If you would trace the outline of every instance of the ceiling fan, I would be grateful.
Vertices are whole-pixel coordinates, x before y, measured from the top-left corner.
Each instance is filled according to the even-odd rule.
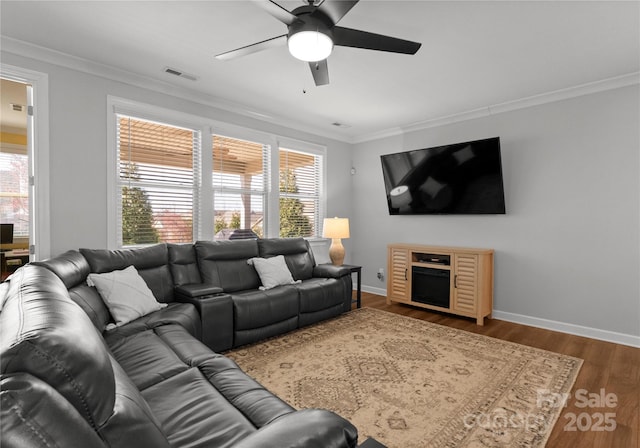
[[[325,85],[329,83],[327,59],[335,45],[405,54],[415,54],[422,45],[419,43],[364,31],[335,26],[360,0],[307,0],[308,5],[301,6],[290,12],[273,0],[253,0],[271,15],[286,25],[289,33],[216,55],[216,59],[229,60],[271,48],[287,44],[291,54],[298,59],[308,62],[316,85]]]

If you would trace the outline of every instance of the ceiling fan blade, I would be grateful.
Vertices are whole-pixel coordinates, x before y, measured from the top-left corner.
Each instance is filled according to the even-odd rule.
[[[311,70],[314,80],[316,86],[326,85],[329,84],[329,78],[327,61],[326,59],[321,61],[315,62],[309,62],[309,66]]]
[[[337,23],[360,1],[358,0],[324,0],[317,9],[319,11],[325,14],[332,20],[333,24]]]
[[[280,21],[288,26],[299,20],[298,17],[293,14],[275,2],[271,0],[252,0],[268,13]]]
[[[405,40],[383,35],[363,31],[340,27],[337,26],[333,28],[333,37],[334,45],[335,45],[398,53],[409,54],[415,54],[421,46],[421,43]]]
[[[229,60],[244,56],[257,52],[276,47],[286,45],[287,40],[287,36],[286,34],[269,39],[233,50],[216,55],[216,59],[223,60]]]

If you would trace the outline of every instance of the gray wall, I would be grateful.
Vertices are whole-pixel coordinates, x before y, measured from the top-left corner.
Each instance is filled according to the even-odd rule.
[[[375,277],[378,268],[386,268],[386,245],[393,242],[442,245],[488,247],[496,249],[495,310],[500,313],[526,316],[631,335],[640,336],[640,226],[639,93],[637,85],[558,102],[353,145],[263,122],[191,101],[53,64],[3,52],[1,62],[49,74],[50,154],[51,255],[79,247],[107,247],[106,166],[106,95],[112,95],[327,146],[328,175],[327,196],[328,216],[345,216],[351,219],[351,238],[344,241],[348,263],[362,264],[364,289],[383,294],[386,286]],[[502,142],[507,214],[503,216],[388,216],[379,155],[389,153],[499,135]],[[349,174],[353,164],[357,174]]]
[[[3,52],[2,63],[48,74],[49,80],[51,245],[51,255],[54,256],[69,249],[81,247],[98,248],[107,247],[107,181],[106,174],[107,152],[107,96],[111,95],[208,118],[278,135],[327,146],[327,168],[331,175],[327,188],[327,216],[346,216],[350,211],[351,165],[351,145],[341,142],[264,122],[184,99],[97,76],[76,70]]]
[[[374,277],[379,267],[386,267],[386,245],[393,242],[495,248],[495,310],[631,335],[640,335],[640,276],[639,91],[636,85],[572,99],[418,131],[355,145],[352,159],[357,172],[353,179],[353,256],[356,263],[363,265],[363,282],[372,292],[381,292],[387,286]],[[492,216],[388,216],[379,155],[494,136],[501,137],[507,214]]]

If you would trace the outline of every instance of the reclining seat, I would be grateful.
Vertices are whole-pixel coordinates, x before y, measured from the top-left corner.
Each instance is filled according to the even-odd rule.
[[[273,238],[258,240],[260,257],[268,258],[282,254],[294,279],[302,282],[295,285],[299,292],[299,327],[304,326],[334,317],[351,309],[352,282],[350,270],[339,266],[329,265],[316,265],[312,250],[308,241],[303,238]]]
[[[298,291],[294,285],[286,285],[266,290],[259,290],[261,281],[254,267],[246,262],[251,258],[260,257],[257,240],[253,240],[199,241],[195,244],[202,281],[207,284],[219,285],[224,292],[230,294],[233,304],[234,326],[234,348],[296,329],[298,325]]]
[[[104,332],[106,327],[113,319],[106,305],[95,288],[90,286],[85,282],[90,272],[107,272],[118,269],[123,269],[130,265],[135,265],[140,274],[148,285],[154,291],[154,295],[160,302],[169,302],[167,307],[142,317],[128,324],[123,328],[116,328],[113,332],[134,332],[144,328],[152,328],[169,322],[177,323],[186,328],[195,338],[201,338],[201,322],[197,312],[193,307],[180,302],[171,302],[172,292],[159,297],[159,291],[169,291],[166,286],[158,287],[149,273],[154,273],[167,258],[167,250],[165,244],[134,251],[82,250],[95,265],[93,271],[88,259],[77,250],[70,250],[54,258],[42,261],[35,261],[30,264],[44,267],[56,274],[63,282],[71,298],[75,302],[84,310],[100,333]],[[105,262],[107,254],[118,254],[118,261]],[[143,264],[141,260],[153,260]]]

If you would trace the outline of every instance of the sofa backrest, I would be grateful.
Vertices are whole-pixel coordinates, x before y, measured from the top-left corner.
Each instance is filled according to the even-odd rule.
[[[147,284],[159,302],[172,302],[174,298],[174,286],[169,266],[168,250],[165,242],[155,245],[138,248],[113,250],[99,249],[80,249],[81,253],[87,260],[93,273],[102,273],[125,269],[129,266],[133,265]]]
[[[260,257],[267,258],[279,255],[283,255],[294,280],[305,280],[312,277],[315,264],[313,253],[307,240],[303,238],[267,238],[258,240],[258,244]]]
[[[169,265],[175,286],[202,283],[198,266],[198,262],[195,248],[193,244],[167,244],[168,251]]]
[[[88,261],[83,257],[81,253],[75,250],[70,250],[54,258],[42,261],[34,261],[31,264],[45,267],[57,275],[62,281],[67,289],[72,300],[80,306],[90,318],[96,328],[101,332],[105,329],[106,325],[113,320],[108,309],[96,289],[87,285],[86,279],[91,270]]]
[[[54,425],[84,422],[105,441],[107,446],[130,447],[169,447],[168,443],[149,407],[131,381],[110,354],[102,337],[83,310],[70,298],[66,286],[58,276],[44,266],[26,265],[14,273],[0,289],[0,359],[0,374],[3,381],[14,377],[28,380],[20,387],[13,382],[11,398],[25,405],[34,402],[29,392],[35,383],[29,378],[36,378],[38,382],[36,391],[43,399],[66,400],[70,406],[37,401],[37,407],[52,405],[51,409],[72,407],[82,418],[66,419],[54,412],[40,415],[42,429]],[[2,445],[15,438],[19,428],[5,427],[3,422]],[[86,432],[86,428],[66,427],[67,431]],[[42,387],[56,390],[44,393]]]
[[[258,244],[256,240],[224,240],[222,241],[199,241],[195,243],[196,252],[202,281],[222,288],[226,292],[232,292],[250,289],[257,289],[262,283],[254,267],[248,264],[247,260],[254,257],[259,257]]]

